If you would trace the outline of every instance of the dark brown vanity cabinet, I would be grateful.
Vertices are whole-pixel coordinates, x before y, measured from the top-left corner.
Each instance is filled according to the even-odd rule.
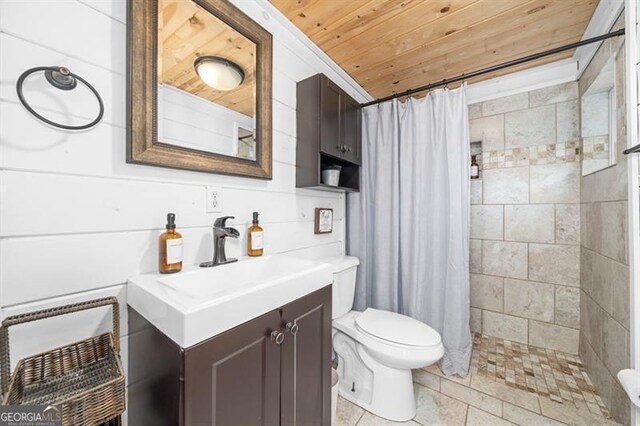
[[[323,168],[334,165],[342,166],[339,189],[350,191],[359,190],[359,168],[361,164],[361,108],[359,103],[323,74],[318,74],[297,83],[297,147],[296,152],[297,162],[296,187],[311,187],[323,189],[332,188],[322,184],[321,173]]]
[[[129,368],[130,381],[128,415],[131,426],[152,424],[172,426],[237,425],[330,425],[331,347],[331,285],[319,290],[203,342],[183,350],[130,307]]]
[[[185,425],[251,425],[278,424],[280,416],[280,367],[281,350],[275,342],[270,340],[270,330],[279,330],[281,321],[279,311],[273,311],[184,351],[184,405]]]
[[[287,336],[281,346],[281,425],[330,425],[331,419],[331,285],[317,292],[286,305],[281,309],[281,313]]]

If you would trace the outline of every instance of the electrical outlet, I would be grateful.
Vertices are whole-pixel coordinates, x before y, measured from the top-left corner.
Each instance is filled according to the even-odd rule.
[[[222,192],[221,188],[215,187],[207,187],[207,213],[217,213],[222,212],[223,208],[222,207]]]

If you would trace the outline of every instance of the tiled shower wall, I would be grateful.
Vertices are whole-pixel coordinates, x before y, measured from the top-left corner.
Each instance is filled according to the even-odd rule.
[[[576,153],[579,138],[578,83],[572,82],[475,104],[469,106],[471,141],[482,141],[482,157],[483,169],[479,180],[472,181],[471,230],[471,302],[472,330],[504,339],[577,354],[580,322],[580,259],[580,167]]]
[[[626,157],[621,153],[626,145],[626,122],[624,68],[624,46],[622,37],[605,41],[579,81],[580,94],[584,92],[590,85],[611,54],[615,54],[617,129],[616,165],[581,178],[581,306],[580,357],[597,389],[616,420],[624,424],[629,424],[629,401],[615,377],[617,371],[630,366],[629,353],[629,279],[627,225],[627,170]],[[622,20],[615,26],[620,27],[625,24]]]

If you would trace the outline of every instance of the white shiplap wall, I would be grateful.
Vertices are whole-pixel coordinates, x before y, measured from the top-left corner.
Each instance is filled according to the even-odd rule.
[[[171,144],[188,148],[228,155],[235,156],[238,150],[237,133],[237,127],[252,131],[254,127],[254,117],[246,115],[169,85],[162,84],[158,88],[158,100],[157,109],[159,139]]]
[[[301,255],[318,257],[344,253],[344,195],[295,189],[295,82],[322,71],[360,101],[365,101],[362,89],[352,85],[331,68],[329,62],[306,45],[269,13],[275,12],[262,2],[234,0],[235,4],[274,35],[273,110],[273,180],[267,181],[125,164],[126,1],[122,0],[58,0],[54,1],[4,0],[0,2],[0,304],[3,316],[38,308],[109,295],[117,295],[121,302],[124,357],[126,361],[126,280],[131,275],[157,271],[157,237],[163,230],[166,212],[176,212],[178,229],[185,237],[185,265],[210,259],[212,253],[211,226],[217,215],[236,215],[232,224],[241,230],[242,239],[228,242],[228,254],[235,256],[245,253],[245,232],[252,211],[259,211],[265,232],[266,253],[299,251]],[[25,69],[42,65],[64,65],[93,83],[104,99],[106,113],[100,124],[89,130],[75,133],[56,130],[36,120],[19,104],[15,90],[16,79]],[[99,315],[86,315],[27,326],[12,331],[12,361],[31,353],[87,336],[110,327],[106,312]],[[95,114],[94,100],[80,92],[72,94],[47,89],[36,79],[25,86],[29,99],[47,115],[66,122],[83,122]],[[314,207],[334,207],[334,233],[327,235],[313,235]],[[205,212],[205,186],[222,187],[224,212],[217,214]]]

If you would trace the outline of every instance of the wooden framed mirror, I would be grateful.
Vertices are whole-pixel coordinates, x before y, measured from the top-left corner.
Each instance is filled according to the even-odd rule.
[[[268,179],[272,179],[272,35],[226,0],[128,0],[128,53],[127,102],[128,127],[127,138],[127,162],[132,163],[197,171]]]

